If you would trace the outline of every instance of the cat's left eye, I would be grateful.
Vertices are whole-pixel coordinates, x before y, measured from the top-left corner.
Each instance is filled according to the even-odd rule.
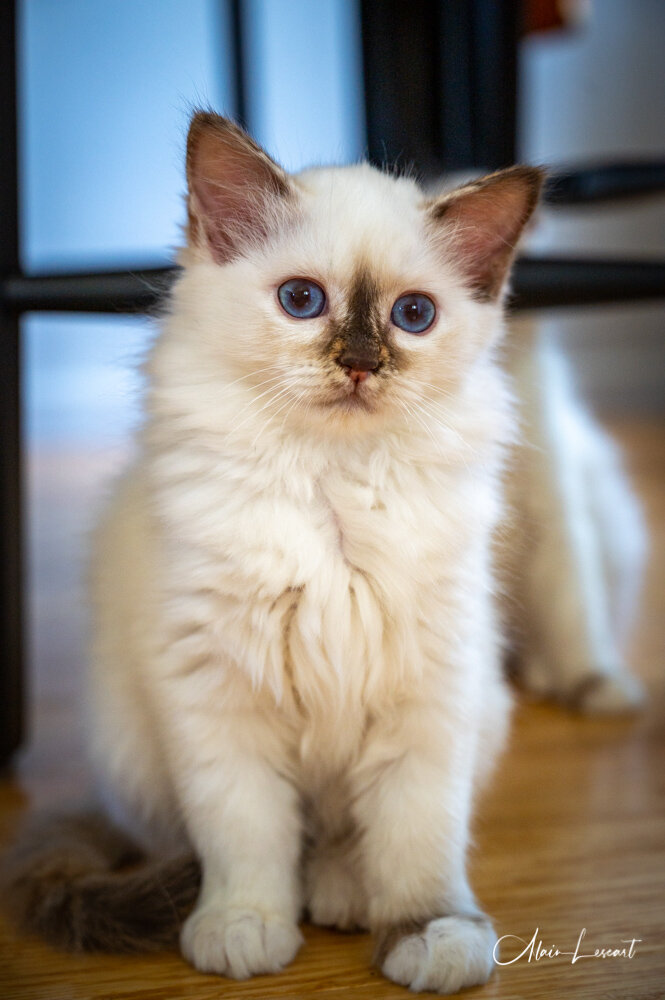
[[[292,317],[303,319],[315,318],[321,314],[324,308],[326,299],[323,289],[316,283],[308,279],[292,278],[282,284],[278,290],[278,298],[283,309]]]
[[[436,315],[436,308],[434,302],[426,295],[422,293],[411,293],[400,297],[394,304],[390,315],[393,324],[408,333],[417,334],[425,333],[431,327]]]

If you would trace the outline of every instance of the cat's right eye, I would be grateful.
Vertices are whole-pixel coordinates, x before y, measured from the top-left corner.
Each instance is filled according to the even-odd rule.
[[[321,314],[325,306],[326,298],[323,289],[317,284],[311,280],[299,278],[292,278],[282,284],[277,291],[279,301],[285,312],[294,318],[305,319],[315,318]]]

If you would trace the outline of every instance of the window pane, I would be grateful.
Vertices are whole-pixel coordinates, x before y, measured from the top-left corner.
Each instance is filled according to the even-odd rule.
[[[137,371],[153,334],[153,322],[142,317],[102,315],[28,314],[22,321],[24,432],[28,448],[73,448],[94,446],[99,449],[114,449],[124,445],[130,430],[136,424],[139,414],[141,381]]]
[[[107,267],[163,262],[180,241],[179,225],[184,221],[182,196],[184,192],[183,149],[188,116],[193,105],[211,105],[220,110],[232,111],[230,49],[227,5],[219,0],[25,0],[20,4],[19,49],[22,259],[28,270]]]
[[[245,0],[244,23],[248,41],[246,81],[249,125],[256,138],[290,171],[317,164],[350,162],[362,157],[365,144],[360,27],[357,0]]]
[[[26,543],[26,634],[32,703],[32,732],[37,738],[29,752],[39,754],[46,718],[52,725],[71,724],[71,705],[78,705],[86,656],[89,599],[86,577],[90,532],[114,478],[126,463],[131,451],[129,432],[139,419],[141,379],[138,368],[153,333],[152,323],[144,318],[32,314],[22,321],[23,400]],[[78,745],[79,733],[73,730],[60,743]]]

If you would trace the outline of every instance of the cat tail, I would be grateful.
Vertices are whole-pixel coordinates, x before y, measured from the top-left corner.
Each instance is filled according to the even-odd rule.
[[[176,947],[181,925],[196,900],[200,881],[200,868],[197,860],[190,855],[160,861],[148,860],[129,837],[111,824],[103,815],[96,813],[73,816],[50,816],[32,819],[22,830],[17,842],[4,859],[0,876],[0,905],[23,931],[36,934],[51,944],[67,951],[133,953],[162,951]]]

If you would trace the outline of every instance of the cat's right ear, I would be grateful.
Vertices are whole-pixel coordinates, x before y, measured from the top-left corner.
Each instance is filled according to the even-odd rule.
[[[293,192],[288,176],[242,129],[229,120],[210,112],[198,112],[191,122],[187,145],[188,215],[188,233],[190,245],[207,246],[216,262],[223,264],[242,253],[243,249],[264,240],[279,217]]]

